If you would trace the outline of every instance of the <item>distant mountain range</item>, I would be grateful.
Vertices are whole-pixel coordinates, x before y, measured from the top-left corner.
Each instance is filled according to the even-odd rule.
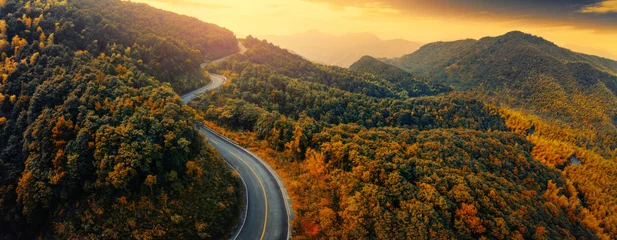
[[[417,50],[422,44],[401,39],[387,40],[382,40],[378,36],[368,33],[352,33],[341,35],[331,35],[315,30],[289,36],[261,36],[274,44],[292,51],[312,61],[325,64],[344,67],[348,67],[362,56],[369,55],[378,58],[390,58],[399,57]]]

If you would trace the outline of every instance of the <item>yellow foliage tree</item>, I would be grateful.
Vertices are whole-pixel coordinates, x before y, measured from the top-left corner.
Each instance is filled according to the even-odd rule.
[[[39,37],[39,42],[44,45],[43,43],[47,40],[47,37],[44,32],[42,32]]]
[[[136,173],[136,171],[130,167],[125,163],[119,163],[114,166],[114,170],[108,174],[107,181],[111,183],[113,185],[118,189],[122,188],[126,188],[127,185],[130,180]]]
[[[9,44],[7,40],[6,39],[6,35],[7,25],[5,21],[4,20],[0,20],[0,51],[4,50],[8,45]],[[0,3],[3,1],[5,0],[0,0]],[[0,5],[1,7],[1,4]]]
[[[150,188],[151,194],[152,196],[153,192],[153,188],[152,188],[156,183],[157,185],[157,177],[152,175],[148,175],[145,180],[144,183],[144,184]]]
[[[54,44],[54,33],[53,33],[47,38],[47,42],[46,46],[50,46]]]
[[[200,178],[203,174],[203,170],[196,161],[188,161],[186,164],[186,174],[189,175],[196,176],[194,177]]]
[[[30,59],[30,64],[33,65],[35,64],[39,56],[39,53],[37,52],[33,54]]]
[[[40,14],[39,17],[35,18],[33,24],[33,26],[38,27],[41,21],[44,19],[43,14]]]

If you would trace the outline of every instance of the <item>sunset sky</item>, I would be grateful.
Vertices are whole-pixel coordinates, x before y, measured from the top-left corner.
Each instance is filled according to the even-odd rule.
[[[383,39],[401,38],[417,42],[444,41],[500,35],[513,30],[519,30],[543,37],[559,45],[576,51],[617,59],[617,0],[511,0],[505,1],[489,0],[295,0],[133,0],[133,2],[143,2],[159,8],[195,17],[227,28],[235,32],[238,37],[272,35],[290,35],[316,29],[326,33],[339,34],[358,32],[374,33]]]

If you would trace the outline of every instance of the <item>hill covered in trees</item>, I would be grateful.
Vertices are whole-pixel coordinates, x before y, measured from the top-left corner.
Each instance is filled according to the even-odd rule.
[[[450,88],[439,84],[427,84],[416,79],[412,74],[394,66],[382,62],[370,56],[365,56],[350,66],[350,70],[357,72],[373,74],[383,78],[393,83],[401,85],[404,89],[408,91],[410,97],[433,95],[450,91]]]
[[[615,221],[617,217],[617,193],[611,190],[617,186],[611,186],[617,179],[617,91],[615,91],[617,62],[608,59],[572,52],[541,38],[519,32],[512,32],[502,36],[477,40],[465,40],[445,43],[441,42],[426,45],[416,52],[398,59],[390,59],[385,62],[404,68],[409,72],[427,79],[434,83],[449,84],[460,92],[455,94],[473,95],[477,99],[498,107],[510,130],[518,133],[533,145],[531,156],[550,168],[559,170],[577,189],[581,197],[581,202],[596,218],[595,222],[610,236],[617,235]],[[396,70],[391,70],[393,75],[402,75]]]
[[[209,70],[227,75],[230,79],[222,88],[199,96],[191,105],[206,119],[208,124],[254,150],[276,168],[289,190],[295,212],[294,237],[300,239],[466,239],[475,238],[498,239],[584,238],[589,239],[608,238],[616,233],[613,184],[614,176],[597,176],[602,166],[616,169],[588,150],[544,138],[540,149],[526,135],[534,131],[552,136],[567,133],[538,119],[485,103],[475,95],[458,92],[434,96],[412,97],[401,92],[400,76],[408,79],[412,76],[366,58],[354,67],[355,71],[311,63],[267,42],[248,37],[242,43],[249,48],[246,53],[209,66]],[[582,159],[583,165],[570,164],[562,160],[573,156]],[[583,183],[575,174],[581,174],[589,180]]]
[[[589,125],[602,129],[615,129],[617,117],[617,62],[608,59],[577,53],[561,48],[550,42],[538,37],[519,32],[512,32],[498,37],[489,37],[478,40],[465,40],[461,41],[432,43],[409,55],[387,61],[431,82],[454,86],[458,90],[470,90],[495,104],[523,110],[543,117],[583,126]]]
[[[0,0],[0,239],[90,239],[213,238],[221,238],[228,234],[235,221],[240,197],[239,181],[228,169],[223,160],[202,138],[194,128],[195,112],[183,104],[176,92],[186,91],[209,81],[199,66],[205,59],[233,52],[238,44],[230,31],[186,17],[154,9],[145,5],[116,0],[50,1]]]
[[[249,50],[208,66],[208,70],[229,76],[229,80],[219,89],[201,95],[187,108],[177,96],[209,81],[198,64],[237,51],[237,40],[229,30],[143,5],[119,0],[46,1],[0,0],[0,239],[41,238],[79,239],[224,238],[237,217],[240,194],[239,181],[193,127],[198,120],[250,147],[276,168],[290,192],[296,217],[293,223],[295,239],[609,239],[617,234],[617,141],[615,109],[615,64],[609,60],[571,52],[540,38],[517,32],[494,38],[430,44],[411,55],[388,61],[410,73],[365,56],[350,69],[315,64],[265,41],[249,37],[241,41]]]

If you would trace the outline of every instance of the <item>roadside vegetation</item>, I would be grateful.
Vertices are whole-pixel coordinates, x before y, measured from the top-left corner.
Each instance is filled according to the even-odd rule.
[[[208,56],[214,57],[234,52],[238,42],[230,31],[186,17],[154,9],[145,5],[113,0],[55,1],[21,1],[8,0],[0,8],[0,239],[79,239],[224,238],[235,224],[241,195],[239,182],[221,158],[194,128],[195,112],[183,104],[176,92],[185,92],[208,81],[199,66],[211,48],[219,49]],[[189,34],[193,28],[203,28],[205,32]]]

